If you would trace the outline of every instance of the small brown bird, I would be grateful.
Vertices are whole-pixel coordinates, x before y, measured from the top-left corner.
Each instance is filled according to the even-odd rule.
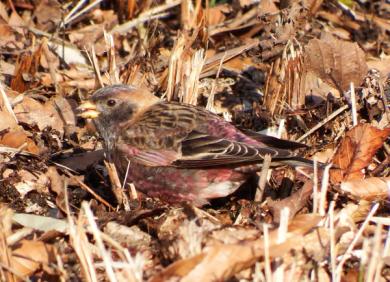
[[[137,189],[152,197],[157,197],[170,203],[187,201],[199,206],[206,204],[208,199],[224,197],[232,193],[252,174],[261,167],[264,155],[270,154],[272,158],[272,166],[287,165],[312,165],[311,161],[294,155],[291,150],[305,145],[260,134],[250,131],[242,131],[220,117],[200,107],[172,102],[165,102],[156,97],[148,90],[126,85],[115,85],[101,88],[93,94],[90,99],[79,107],[81,117],[93,119],[100,135],[104,140],[106,153],[114,161],[123,179],[127,174],[127,181],[133,182]]]

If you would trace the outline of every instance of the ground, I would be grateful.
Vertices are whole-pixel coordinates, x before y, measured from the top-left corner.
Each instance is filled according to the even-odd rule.
[[[97,1],[18,0],[0,2],[0,281],[7,281],[238,281],[385,281],[390,279],[389,202],[390,172],[390,108],[390,4],[384,1],[330,1],[310,0],[300,1],[244,0],[222,1],[137,1],[133,0]],[[147,88],[161,98],[205,107],[241,128],[265,133],[306,144],[297,154],[316,161],[314,168],[295,168],[287,166],[261,171],[233,194],[199,208],[187,203],[169,204],[141,193],[132,184],[123,185],[113,165],[105,159],[102,142],[91,122],[78,118],[76,108],[98,88],[116,83],[131,84]]]

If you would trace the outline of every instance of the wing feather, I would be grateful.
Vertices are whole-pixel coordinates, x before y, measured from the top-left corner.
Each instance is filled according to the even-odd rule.
[[[225,165],[239,165],[244,163],[261,162],[266,154],[270,154],[272,159],[276,161],[290,158],[294,156],[291,151],[284,149],[278,149],[257,145],[256,141],[248,143],[239,131],[236,139],[231,125],[212,114],[202,109],[185,105],[170,103],[160,103],[144,113],[137,121],[125,127],[126,133],[120,143],[119,149],[131,159],[149,166],[169,166],[198,168]],[[215,123],[218,118],[218,131],[211,132],[207,124],[208,120]],[[229,134],[223,131],[225,123]]]

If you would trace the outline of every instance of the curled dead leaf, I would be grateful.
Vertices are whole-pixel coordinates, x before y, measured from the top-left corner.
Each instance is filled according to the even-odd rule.
[[[377,151],[383,144],[384,140],[390,135],[390,128],[386,128],[382,130],[368,124],[359,124],[349,131],[344,138],[333,159],[333,163],[338,169],[332,170],[330,175],[332,183],[338,183],[342,181],[357,179],[362,179],[364,176],[363,169],[369,165],[373,157]]]
[[[36,86],[37,82],[34,77],[38,69],[42,50],[40,46],[33,54],[25,53],[21,55],[18,61],[17,67],[15,69],[14,77],[11,82],[11,88],[16,91],[22,93],[27,90]]]

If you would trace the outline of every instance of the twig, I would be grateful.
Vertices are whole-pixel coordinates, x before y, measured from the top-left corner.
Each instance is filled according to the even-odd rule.
[[[387,118],[387,120],[390,124],[390,113],[389,106],[386,95],[384,91],[383,86],[380,82],[379,84],[379,87],[384,108]]]
[[[65,170],[64,172],[70,177],[78,183],[81,187],[81,188],[85,190],[94,196],[96,199],[107,207],[113,210],[115,210],[116,209],[112,206],[100,196],[87,185],[69,172]]]
[[[130,211],[128,200],[125,193],[123,193],[122,185],[121,185],[117,170],[115,166],[112,162],[104,161],[105,166],[106,166],[111,183],[113,187],[113,191],[118,203],[119,204],[123,204],[126,211]]]
[[[326,118],[322,121],[312,128],[307,132],[296,140],[297,142],[301,142],[302,141],[314,132],[320,128],[325,124],[337,116],[349,107],[348,105],[344,105],[344,106],[340,108],[331,114]]]
[[[255,195],[255,201],[261,202],[260,201],[262,200],[265,187],[267,180],[267,176],[268,172],[271,162],[271,156],[270,154],[266,154],[264,157],[263,161],[262,168],[260,175],[259,183],[258,184],[258,188]]]

